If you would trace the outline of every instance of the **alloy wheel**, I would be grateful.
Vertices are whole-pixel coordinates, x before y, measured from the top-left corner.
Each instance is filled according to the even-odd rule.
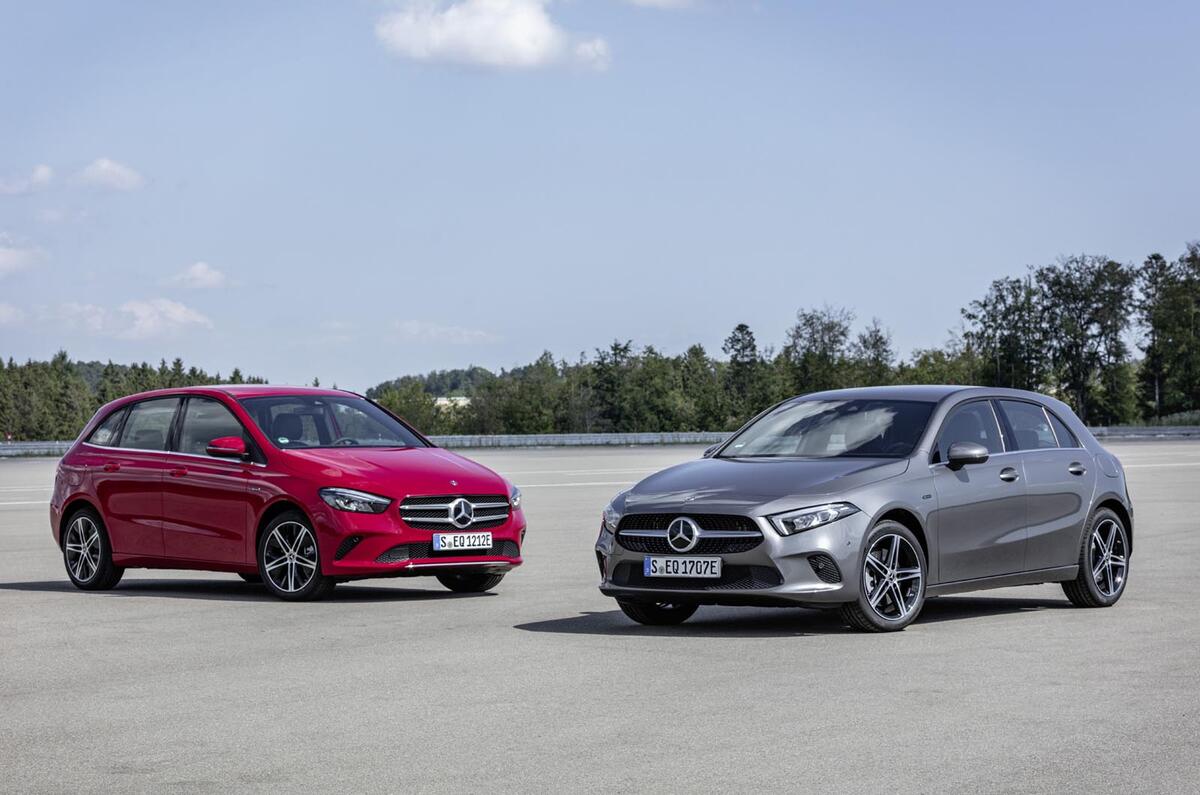
[[[67,565],[71,574],[78,582],[88,583],[95,577],[100,567],[101,553],[100,531],[93,520],[85,515],[80,515],[69,525],[64,543]]]
[[[294,593],[306,587],[317,572],[317,548],[314,536],[308,527],[297,521],[280,522],[271,532],[264,547],[263,555],[264,573],[281,592]]]
[[[865,558],[863,574],[868,603],[877,615],[889,621],[899,621],[907,618],[916,608],[920,599],[923,574],[919,556],[909,541],[897,534],[887,534],[878,538],[872,545]]]
[[[1124,530],[1117,521],[1106,519],[1098,524],[1092,533],[1089,546],[1089,558],[1091,565],[1093,581],[1098,591],[1106,598],[1110,598],[1120,592],[1124,585],[1127,565],[1127,543]]]

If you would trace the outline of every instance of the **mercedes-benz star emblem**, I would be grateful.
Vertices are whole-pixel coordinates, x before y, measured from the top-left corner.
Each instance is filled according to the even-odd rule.
[[[451,503],[449,507],[449,518],[452,524],[461,529],[471,525],[474,519],[473,505],[467,500],[463,498],[458,498]]]
[[[698,542],[700,530],[695,521],[687,517],[678,517],[669,524],[667,531],[667,540],[670,547],[677,552],[684,553],[693,549]]]

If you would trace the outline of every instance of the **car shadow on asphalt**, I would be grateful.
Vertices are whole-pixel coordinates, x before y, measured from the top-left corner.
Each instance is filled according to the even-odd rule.
[[[574,616],[515,625],[516,629],[533,632],[619,636],[690,636],[742,638],[765,637],[792,637],[859,633],[843,623],[837,611],[787,607],[771,608],[740,608],[702,607],[691,619],[679,626],[643,626],[635,623],[619,610],[585,612]],[[1067,600],[964,596],[929,599],[913,626],[946,621],[961,621],[1009,614],[1071,608]]]
[[[269,594],[262,585],[237,581],[171,579],[167,580],[138,579],[123,582],[112,590],[89,592],[87,596],[110,597],[151,597],[227,601],[246,601],[283,602]],[[496,596],[492,593],[462,594],[441,590],[340,584],[328,597],[317,603],[447,600]],[[68,582],[56,581],[0,582],[0,590],[52,593],[82,593]]]

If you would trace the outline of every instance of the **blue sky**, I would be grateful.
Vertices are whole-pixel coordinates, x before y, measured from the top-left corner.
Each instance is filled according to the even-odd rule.
[[[175,356],[226,374],[234,364],[278,382],[331,381],[357,389],[403,373],[477,364],[495,368],[528,362],[545,349],[570,358],[620,337],[675,353],[697,340],[714,352],[736,322],[749,322],[763,344],[779,344],[797,308],[832,303],[885,322],[899,351],[943,343],[963,306],[997,277],[1083,250],[1135,262],[1153,250],[1173,256],[1200,233],[1200,61],[1194,57],[1200,10],[1196,3],[836,3],[614,0],[461,0],[457,2],[0,4],[0,354],[42,358],[65,346],[75,358],[154,361]]]

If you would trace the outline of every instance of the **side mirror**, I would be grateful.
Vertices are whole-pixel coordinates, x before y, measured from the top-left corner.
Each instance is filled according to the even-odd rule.
[[[206,453],[213,457],[242,459],[246,457],[248,451],[245,442],[241,437],[233,436],[215,438],[207,444]]]
[[[705,449],[702,455],[703,458],[709,458],[720,448],[722,443],[717,443]]]
[[[989,450],[981,444],[970,442],[956,442],[951,445],[947,454],[947,463],[949,468],[953,470],[959,469],[966,465],[984,463],[989,459]]]

